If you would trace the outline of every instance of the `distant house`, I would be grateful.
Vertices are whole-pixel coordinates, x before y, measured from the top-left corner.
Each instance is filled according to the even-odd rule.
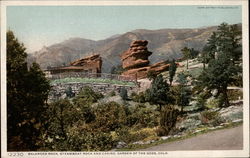
[[[72,72],[77,72],[94,73],[101,73],[102,63],[102,59],[99,54],[95,54],[97,55],[92,55],[75,61],[70,63],[69,66],[56,67],[52,67],[46,70],[45,69],[45,73],[48,77],[50,75],[63,73]]]

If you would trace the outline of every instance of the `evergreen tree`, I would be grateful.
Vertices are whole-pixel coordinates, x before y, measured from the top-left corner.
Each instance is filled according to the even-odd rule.
[[[128,94],[126,93],[128,93],[126,88],[122,87],[120,90],[120,96],[123,100],[127,100],[128,98]]]
[[[85,104],[90,104],[94,103],[98,101],[98,99],[100,99],[104,97],[101,93],[97,92],[94,91],[91,87],[87,86],[83,88],[80,92],[73,100],[74,103],[81,102],[83,102]]]
[[[208,88],[209,90],[216,89],[218,90],[218,96],[222,96],[221,98],[223,101],[225,106],[229,106],[229,102],[227,94],[227,88],[229,84],[236,82],[237,78],[241,76],[242,71],[242,67],[240,66],[242,55],[241,42],[240,44],[241,36],[241,32],[236,24],[231,26],[224,23],[222,23],[218,28],[217,32],[214,32],[208,41],[208,43],[205,47],[205,49],[208,54],[209,58],[208,62],[208,66],[199,77],[199,84],[203,86]]]
[[[218,54],[222,53],[226,53],[228,57],[228,59],[232,60],[234,64],[239,64],[237,63],[241,62],[242,55],[242,51],[241,38],[242,40],[241,33],[242,33],[241,30],[238,25],[229,25],[225,23],[222,23],[218,28],[218,30],[212,34],[208,40],[208,42],[203,49],[203,50],[206,54],[206,63],[207,63],[211,60],[215,59]]]
[[[178,75],[177,83],[178,81],[179,85],[177,87],[177,95],[176,100],[178,105],[181,106],[181,113],[183,113],[183,110],[184,106],[188,106],[189,104],[189,103],[191,96],[191,92],[190,88],[187,85],[188,81],[187,78],[188,76],[184,73],[183,72],[179,74]]]
[[[48,95],[50,87],[49,83],[46,79],[44,73],[40,69],[38,64],[33,63],[29,71],[28,69],[26,60],[27,54],[23,45],[16,39],[12,31],[8,31],[7,34],[7,131],[7,142],[8,146],[7,147],[9,151],[18,150],[35,150],[39,147],[36,144],[42,125],[44,121],[43,113],[46,107],[46,102]]]
[[[174,59],[173,59],[170,65],[169,70],[169,77],[170,87],[172,85],[173,77],[174,77],[176,72],[177,66]]]
[[[186,65],[188,70],[188,61],[191,56],[191,50],[189,48],[185,47],[180,51],[182,51],[184,59],[186,59],[187,63]]]
[[[149,70],[147,74],[147,78],[150,80],[154,80],[157,76],[157,74],[155,70]]]
[[[191,48],[190,51],[190,55],[191,59],[193,59],[197,57],[198,56],[200,52],[198,51],[193,48]]]
[[[145,99],[151,103],[154,104],[158,104],[160,107],[160,111],[162,106],[163,105],[167,104],[172,103],[173,99],[171,97],[169,93],[169,86],[167,82],[165,81],[164,80],[162,75],[160,74],[154,79],[151,85],[150,89],[148,89],[145,93]]]
[[[124,70],[122,66],[123,65],[116,65],[118,66],[113,66],[111,69],[110,73],[112,74],[116,74],[120,75]]]
[[[198,56],[198,61],[202,63],[203,63],[203,69],[207,68],[206,67],[207,62],[208,64],[209,59],[208,54],[204,48],[202,52],[201,51],[199,58]]]

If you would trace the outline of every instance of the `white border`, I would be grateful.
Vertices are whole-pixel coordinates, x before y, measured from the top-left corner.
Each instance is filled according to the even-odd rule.
[[[52,6],[69,6],[76,5],[91,6],[98,5],[102,6],[121,5],[242,5],[242,12],[243,54],[243,87],[244,97],[243,116],[244,120],[243,123],[244,131],[243,135],[244,143],[243,150],[226,150],[192,151],[167,151],[168,155],[159,155],[155,156],[151,155],[114,155],[116,156],[104,155],[108,152],[99,152],[104,154],[97,156],[96,155],[66,156],[70,158],[73,157],[139,157],[205,157],[245,157],[249,156],[249,42],[249,34],[248,29],[249,25],[248,16],[248,0],[220,0],[216,1],[212,0],[201,0],[191,1],[186,1],[4,1],[0,2],[1,4],[1,115],[1,146],[2,156],[5,158],[9,157],[7,152],[7,139],[6,114],[6,6],[20,6],[24,5],[31,6],[38,5],[43,6],[47,5]],[[43,156],[27,156],[28,152],[14,152],[17,153],[22,153],[25,155],[22,157],[45,157]],[[57,157],[67,157],[58,155]],[[59,152],[49,152],[52,153],[61,153]],[[44,156],[47,157],[53,157],[55,156]]]

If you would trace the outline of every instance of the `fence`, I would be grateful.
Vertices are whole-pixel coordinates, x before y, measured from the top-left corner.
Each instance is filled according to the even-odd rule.
[[[133,82],[137,83],[137,77],[136,75],[132,76],[124,75],[111,74],[105,73],[94,73],[78,72],[63,72],[65,73],[53,74],[47,74],[46,77],[51,80],[61,79],[68,78],[98,78],[114,80],[125,81],[129,82]]]

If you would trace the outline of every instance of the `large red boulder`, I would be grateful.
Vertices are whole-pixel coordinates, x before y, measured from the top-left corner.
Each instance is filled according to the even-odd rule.
[[[125,70],[127,71],[123,72],[123,75],[135,76],[138,79],[146,78],[149,71],[154,71],[158,74],[164,71],[168,70],[169,64],[164,63],[166,62],[161,62],[153,64],[154,65],[149,65],[150,61],[149,63],[148,57],[153,53],[149,51],[148,52],[147,47],[148,41],[144,40],[136,40],[138,41],[134,41],[130,44],[130,48],[126,51],[122,53],[121,57],[122,61],[122,65]]]
[[[138,40],[133,42],[132,42],[129,49],[121,54],[122,64],[123,68],[126,69],[137,68],[145,66],[147,66],[149,63],[148,57],[153,53],[147,50],[147,46],[148,42],[145,40]]]

